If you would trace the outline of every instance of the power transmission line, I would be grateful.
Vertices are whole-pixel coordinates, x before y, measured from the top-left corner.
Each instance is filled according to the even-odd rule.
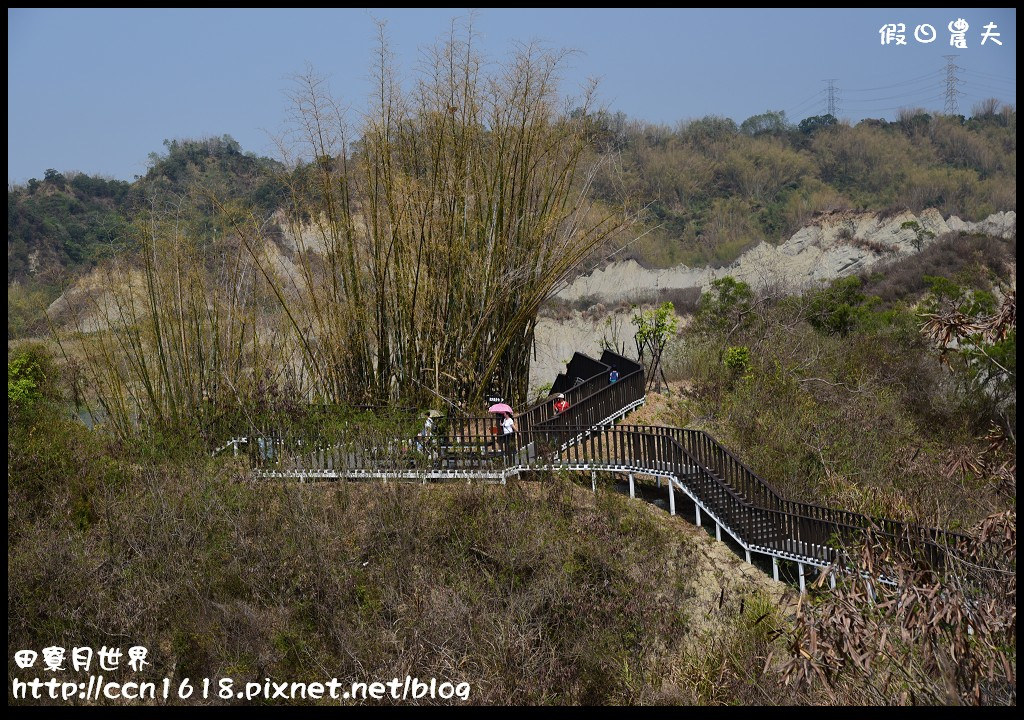
[[[877,108],[862,108],[858,109],[859,113],[879,112],[897,110],[902,110],[908,108],[908,104],[894,106]],[[915,103],[923,104],[935,101],[942,100],[945,96],[942,94],[927,98],[926,98],[915,101]]]
[[[972,81],[967,81],[965,84],[966,91],[960,91],[961,95],[973,88],[982,88],[996,92],[1015,95],[1015,89],[993,87],[986,84]]]
[[[957,84],[962,82],[956,75],[956,71],[960,69],[954,62],[958,55],[944,55],[943,57],[947,59],[946,74],[945,111],[946,115],[959,115],[959,110],[957,98],[958,92],[956,88]]]
[[[871,92],[899,87],[913,84],[922,80],[932,78],[936,78],[942,71],[936,70],[929,73],[910,79],[889,85],[872,88],[856,89],[844,89],[844,92],[850,92],[854,93],[865,92]]]
[[[961,94],[968,94],[973,91],[976,92],[978,88],[984,89],[986,91],[1006,96],[1016,96],[1016,88],[1011,88],[995,86],[989,84],[983,81],[968,78],[964,83],[964,90],[960,91]]]
[[[836,116],[841,111],[840,93],[854,93],[863,95],[842,102],[842,107],[852,106],[848,109],[860,113],[865,113],[904,109],[911,104],[922,104],[945,100],[945,114],[959,115],[959,97],[980,97],[979,88],[1015,98],[1015,80],[958,66],[955,62],[959,55],[945,55],[946,67],[928,73],[882,86],[852,89],[841,89],[836,86],[837,79],[824,79],[826,86],[786,112],[787,116],[794,117],[810,108],[817,102],[822,102],[826,113]],[[883,96],[873,96],[868,94],[895,88],[906,88],[897,93]],[[903,105],[877,107],[891,100],[905,100]],[[968,80],[960,78],[961,73],[967,74]],[[1002,88],[997,86],[1004,83],[1012,87]],[[940,84],[945,75],[945,88]]]
[[[981,76],[990,79],[1015,84],[1015,79],[1004,76],[1001,76],[980,71],[977,71],[963,67],[963,71],[968,74]]]
[[[929,87],[923,87],[919,89],[889,96],[857,99],[846,103],[853,102],[854,106],[864,104],[876,103],[881,101],[897,99],[909,99],[924,94],[935,94],[937,88],[934,85]]]
[[[826,91],[822,90],[819,90],[812,95],[791,107],[795,108],[802,107],[813,101],[815,101]]]
[[[808,98],[798,104],[793,106],[789,109],[786,112],[787,117],[795,118],[798,113],[800,113],[818,103],[826,91],[823,89],[818,91]]]
[[[823,82],[828,82],[826,105],[826,114],[832,115],[833,117],[837,117],[838,107],[836,93],[836,89],[834,84],[836,79],[827,79]]]

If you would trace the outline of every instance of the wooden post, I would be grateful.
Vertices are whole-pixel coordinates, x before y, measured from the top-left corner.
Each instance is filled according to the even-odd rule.
[[[721,541],[721,527],[720,525],[716,520],[715,524],[716,536],[717,541]]]
[[[592,471],[591,475],[592,477],[592,490],[596,495],[596,471]]]
[[[696,524],[699,527],[701,527],[701,516],[700,509],[699,505],[695,501]]]
[[[745,559],[747,564],[752,564],[751,559],[751,555],[750,550],[745,548]]]
[[[773,578],[777,583],[779,580],[779,566],[778,557],[772,555],[772,562]]]
[[[629,490],[630,498],[635,498],[635,492],[634,477],[632,473],[629,473],[628,476],[629,486]]]
[[[668,487],[669,500],[670,510],[670,515],[676,515],[675,510],[674,491],[671,478],[669,478],[667,483]]]
[[[799,585],[801,593],[805,593],[805,578],[804,563],[798,563],[799,571]]]

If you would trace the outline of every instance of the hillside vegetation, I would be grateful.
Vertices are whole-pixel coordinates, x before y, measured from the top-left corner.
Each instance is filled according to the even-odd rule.
[[[991,102],[967,119],[906,110],[899,121],[865,120],[852,127],[828,116],[807,118],[793,125],[780,113],[768,112],[737,123],[727,118],[709,117],[666,127],[603,112],[587,114],[591,142],[588,161],[598,168],[588,192],[593,203],[640,208],[640,224],[614,234],[587,259],[587,268],[606,257],[636,260],[647,267],[726,265],[759,241],[782,242],[819,212],[840,209],[882,211],[907,208],[917,211],[932,207],[968,220],[979,220],[1000,210],[1015,210],[1016,114]],[[130,183],[47,169],[43,179],[9,189],[9,338],[41,333],[43,309],[68,282],[109,255],[132,244],[127,225],[143,211],[187,196],[200,197],[197,228],[212,232],[210,197],[252,208],[265,218],[291,206],[287,187],[308,184],[311,167],[303,164],[288,172],[280,162],[243,152],[236,141],[228,137],[164,142],[165,153],[152,153],[148,173]]]
[[[593,494],[564,476],[545,475],[503,486],[275,482],[254,480],[243,460],[210,457],[203,446],[178,435],[115,435],[101,425],[89,429],[69,415],[63,374],[38,345],[21,344],[9,362],[8,481],[9,648],[102,645],[119,636],[150,649],[152,665],[135,679],[230,677],[239,682],[427,677],[471,683],[470,703],[630,704],[1013,703],[1015,574],[1001,572],[978,587],[959,587],[928,573],[909,576],[882,606],[871,605],[855,581],[817,590],[796,607],[784,588],[734,557],[710,536],[655,508],[612,491],[607,477]],[[977,532],[973,519],[997,505],[1013,506],[985,476],[976,481],[977,500],[960,509],[956,483],[944,483],[932,495],[905,495],[925,508],[933,501]],[[819,421],[863,406],[838,394],[827,399],[839,408],[812,415],[798,431],[763,435],[783,457],[822,430]],[[908,486],[885,487],[887,476],[841,502],[884,513]],[[983,620],[954,613],[979,594],[994,599]],[[1015,562],[1012,515],[989,527],[1005,538],[1008,568]],[[725,355],[727,373],[742,372],[750,354],[731,350]],[[735,309],[719,295],[700,323]],[[887,441],[875,438],[867,463],[881,462]],[[888,424],[895,408],[882,401],[868,406]],[[803,494],[825,501],[838,499],[825,484]],[[864,437],[829,436],[840,453]],[[775,481],[772,465],[756,466]],[[845,462],[828,447],[830,461]],[[851,473],[849,488],[863,479]]]
[[[43,310],[76,279],[105,259],[138,252],[138,238],[131,225],[155,207],[181,206],[183,198],[196,198],[198,209],[189,231],[208,235],[212,232],[210,196],[222,202],[237,202],[264,212],[278,207],[285,198],[279,178],[275,174],[281,163],[242,152],[238,143],[228,136],[203,140],[165,141],[165,154],[151,153],[149,171],[131,183],[75,172],[62,173],[49,168],[41,181],[32,178],[26,185],[8,189],[8,337],[39,336],[46,331]]]
[[[778,244],[808,222],[816,212],[841,209],[876,211],[936,208],[945,216],[956,214],[967,220],[980,220],[999,210],[1015,210],[1016,115],[1014,110],[990,103],[978,108],[973,117],[931,115],[921,110],[903,110],[898,121],[864,120],[852,127],[829,116],[809,117],[794,125],[780,112],[766,112],[737,124],[729,118],[711,117],[677,124],[674,128],[630,120],[621,114],[594,116],[604,160],[594,185],[594,196],[606,201],[627,197],[646,207],[649,234],[615,258],[633,258],[647,266],[727,264],[762,239]]]
[[[936,527],[965,529],[991,514],[1015,508],[1015,241],[953,235],[938,241],[919,254],[879,267],[869,275],[840,278],[827,287],[796,294],[761,291],[728,277],[715,282],[677,342],[668,352],[670,375],[684,382],[684,393],[664,421],[681,426],[704,426],[787,497]],[[987,333],[982,326],[987,322],[1005,322],[1002,332]]]
[[[148,647],[154,664],[134,679],[231,677],[237,681],[388,680],[405,675],[471,683],[470,703],[571,704],[763,702],[753,683],[786,610],[779,603],[784,589],[758,573],[749,579],[723,548],[659,510],[610,491],[604,482],[596,495],[557,475],[502,486],[256,482],[232,459],[212,460],[199,448],[140,440],[123,442],[66,418],[54,390],[55,372],[38,350],[24,348],[14,372],[22,382],[9,426],[8,599],[9,648],[110,645],[112,636]]]

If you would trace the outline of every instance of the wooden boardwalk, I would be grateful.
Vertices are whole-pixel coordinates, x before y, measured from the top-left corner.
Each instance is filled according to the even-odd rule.
[[[266,435],[234,438],[224,446],[248,454],[259,477],[304,480],[401,480],[415,482],[472,481],[504,483],[512,477],[545,471],[608,472],[627,476],[632,496],[636,476],[654,477],[664,484],[669,510],[674,515],[676,493],[682,493],[694,503],[697,524],[713,523],[719,540],[725,532],[742,548],[749,563],[753,554],[771,557],[774,578],[778,580],[779,560],[796,562],[803,591],[805,566],[828,567],[871,532],[919,549],[930,563],[941,565],[946,553],[968,539],[964,536],[785,499],[706,432],[672,427],[613,424],[644,402],[644,374],[642,366],[607,351],[600,362],[589,358],[573,362],[596,373],[562,390],[571,404],[568,411],[556,416],[549,402],[540,403],[517,416],[518,432],[505,444],[495,431],[493,418],[459,417],[440,432],[427,438],[395,439],[370,447],[363,441],[338,441],[328,444]],[[606,370],[611,363],[619,366],[622,378],[609,384]],[[573,363],[559,381],[564,385],[572,379]]]

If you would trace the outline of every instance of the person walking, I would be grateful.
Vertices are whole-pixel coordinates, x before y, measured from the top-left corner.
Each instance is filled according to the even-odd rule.
[[[501,424],[502,430],[502,435],[503,449],[506,454],[511,454],[513,436],[516,429],[512,413],[505,413],[505,416]]]
[[[560,415],[566,411],[569,407],[569,403],[566,399],[564,393],[558,393],[553,404],[553,408],[556,415]]]
[[[434,423],[433,419],[430,414],[426,414],[425,421],[423,427],[416,436],[416,449],[421,452],[425,451],[425,446],[429,441],[432,434]]]

